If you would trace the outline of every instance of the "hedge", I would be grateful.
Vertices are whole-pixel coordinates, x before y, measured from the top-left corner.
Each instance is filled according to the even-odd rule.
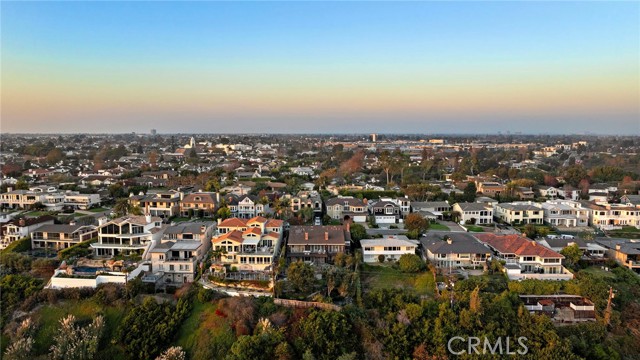
[[[65,260],[77,256],[85,256],[91,253],[89,249],[91,243],[97,242],[97,237],[89,239],[83,242],[78,243],[68,248],[62,250],[58,252],[58,258],[61,260]]]

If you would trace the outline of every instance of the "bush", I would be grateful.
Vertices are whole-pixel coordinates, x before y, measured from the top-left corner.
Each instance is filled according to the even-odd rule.
[[[425,265],[421,258],[414,254],[403,254],[399,260],[399,267],[401,271],[406,272],[411,272],[413,273],[418,272],[424,269]]]
[[[211,290],[206,288],[200,288],[197,295],[198,300],[203,303],[210,302],[214,297],[214,291]]]
[[[378,257],[378,261],[381,263],[384,263],[385,259],[385,256],[382,254],[381,253]]]
[[[97,238],[93,238],[86,241],[78,243],[68,248],[59,251],[58,256],[59,260],[64,260],[75,257],[81,257],[89,255],[93,252],[89,245],[92,243],[97,242]]]

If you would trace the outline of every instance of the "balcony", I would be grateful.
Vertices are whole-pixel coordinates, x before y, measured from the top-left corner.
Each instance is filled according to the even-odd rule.
[[[640,267],[640,261],[636,260],[627,260],[628,267],[631,268]]]

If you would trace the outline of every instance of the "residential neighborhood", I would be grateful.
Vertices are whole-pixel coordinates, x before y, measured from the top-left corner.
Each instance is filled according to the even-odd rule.
[[[471,293],[496,302],[501,292],[517,294],[512,310],[546,318],[556,327],[605,322],[607,317],[621,312],[607,303],[622,305],[615,292],[609,294],[608,279],[623,277],[617,291],[635,292],[624,283],[640,279],[640,179],[631,152],[640,149],[637,139],[574,139],[581,144],[559,154],[539,153],[556,139],[498,136],[478,141],[455,136],[439,143],[415,136],[379,136],[374,143],[369,136],[257,136],[211,135],[171,136],[132,134],[128,135],[79,135],[44,138],[8,136],[2,144],[2,192],[0,196],[0,239],[4,277],[19,272],[21,262],[30,263],[31,272],[21,275],[40,281],[42,292],[102,294],[107,289],[128,289],[139,296],[170,299],[188,290],[221,300],[198,300],[201,294],[191,298],[189,306],[208,306],[247,298],[264,299],[277,308],[304,307],[337,311],[357,305],[374,312],[374,296],[411,296],[452,306],[468,306]],[[612,152],[626,160],[615,167],[606,164]],[[580,290],[595,281],[603,290],[601,294]],[[59,149],[63,155],[51,162],[47,153]],[[581,163],[558,165],[565,156]],[[484,299],[474,306],[491,307]],[[226,309],[227,317],[241,312]]]

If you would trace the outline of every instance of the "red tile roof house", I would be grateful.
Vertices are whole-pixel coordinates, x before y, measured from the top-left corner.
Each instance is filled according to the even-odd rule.
[[[497,235],[489,233],[473,235],[480,241],[486,244],[495,252],[496,258],[506,261],[505,267],[505,271],[510,280],[536,279],[543,280],[568,280],[573,279],[574,275],[562,265],[562,260],[564,256],[533,241],[519,235]]]

